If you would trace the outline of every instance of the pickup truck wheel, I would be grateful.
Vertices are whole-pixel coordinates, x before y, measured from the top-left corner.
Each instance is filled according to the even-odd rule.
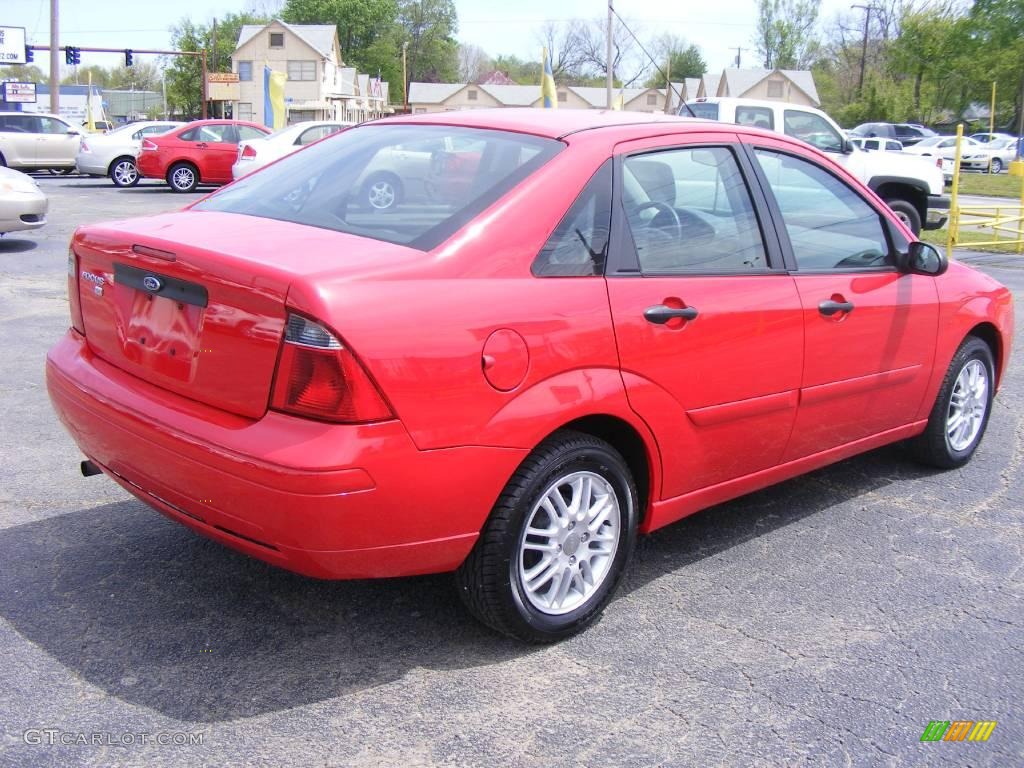
[[[886,199],[885,202],[903,223],[908,226],[915,235],[919,234],[922,226],[921,217],[915,206],[911,203],[905,200],[899,199]]]

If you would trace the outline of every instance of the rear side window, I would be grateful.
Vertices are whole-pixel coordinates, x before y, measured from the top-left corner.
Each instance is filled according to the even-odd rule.
[[[293,144],[302,146],[313,143],[340,130],[343,126],[332,124],[316,126],[307,129],[302,132]]]
[[[566,214],[534,261],[531,272],[537,277],[567,276],[591,276],[603,274],[606,260],[609,236],[611,211],[612,161],[608,159],[594,175]]]
[[[722,147],[694,147],[662,151],[628,157],[623,165],[623,203],[642,272],[646,274],[677,274],[763,271],[768,268],[764,244],[750,194],[732,150]]]
[[[736,108],[736,117],[735,121],[737,124],[770,130],[774,130],[774,117],[773,112],[770,108],[746,106],[741,106]]]
[[[714,120],[718,120],[719,114],[719,107],[717,103],[695,102],[687,102],[688,110],[685,105],[679,113],[684,116],[692,116],[698,118]]]
[[[525,134],[451,126],[375,124],[342,131],[235,183],[194,206],[193,210],[215,210],[269,218],[344,232],[430,251],[500,197],[548,161],[565,146],[559,141]]]

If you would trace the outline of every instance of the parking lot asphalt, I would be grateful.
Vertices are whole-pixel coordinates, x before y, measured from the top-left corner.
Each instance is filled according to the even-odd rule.
[[[192,199],[155,184],[119,191],[106,180],[43,176],[38,182],[51,198],[50,223],[37,233],[0,238],[0,650],[0,764],[7,766],[459,765],[516,766],[841,766],[1024,765],[1024,532],[1024,358],[1020,336],[984,442],[969,466],[943,473],[915,465],[897,446],[878,450],[695,515],[643,540],[621,590],[599,623],[580,636],[550,647],[525,647],[478,626],[459,605],[446,576],[371,582],[320,582],[285,573],[201,538],[144,506],[104,477],[82,478],[77,467],[82,457],[49,408],[43,373],[45,351],[67,329],[66,256],[69,235],[78,224],[174,209]],[[998,720],[987,743],[919,742],[929,720]],[[1024,257],[977,255],[965,257],[1015,290],[1019,330],[1024,299]]]

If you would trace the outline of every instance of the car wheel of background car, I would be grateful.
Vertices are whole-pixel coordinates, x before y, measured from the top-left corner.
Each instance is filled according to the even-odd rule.
[[[908,201],[900,199],[887,199],[885,202],[901,221],[908,226],[915,235],[920,233],[922,224],[920,215],[915,206]]]
[[[522,463],[501,494],[475,546],[455,576],[459,592],[468,609],[485,624],[504,634],[534,643],[554,642],[581,631],[595,620],[610,599],[631,556],[636,537],[638,498],[631,472],[622,457],[610,444],[587,434],[562,429],[547,439]]]
[[[190,192],[194,190],[198,184],[199,179],[197,168],[190,163],[183,162],[172,165],[168,171],[166,179],[171,188],[176,192]]]
[[[987,343],[974,336],[969,336],[956,352],[944,379],[924,433],[913,440],[911,446],[914,453],[922,462],[943,468],[956,468],[968,462],[983,437],[990,413],[994,390],[994,365],[992,352]]]
[[[71,168],[49,168],[48,171],[51,175],[69,175],[75,170]]]
[[[372,177],[366,181],[363,188],[365,200],[368,206],[376,210],[387,210],[397,205],[401,198],[401,183],[397,178],[389,174],[379,174]]]
[[[0,154],[0,167],[6,167],[7,163],[5,158],[1,152]]]
[[[114,184],[119,187],[127,187],[136,185],[139,180],[139,175],[134,159],[130,157],[121,157],[114,161],[110,167],[109,175]]]
[[[1002,172],[1002,163],[1001,159],[997,158],[992,158],[990,165],[990,172],[995,174]]]

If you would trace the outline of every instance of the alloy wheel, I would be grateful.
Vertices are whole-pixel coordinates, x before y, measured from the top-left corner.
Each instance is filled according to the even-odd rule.
[[[397,194],[392,183],[385,180],[379,180],[370,185],[367,194],[367,200],[372,207],[379,210],[384,210],[393,206],[397,198]]]
[[[138,172],[135,163],[129,160],[122,160],[117,163],[113,170],[113,176],[115,183],[119,186],[130,186],[136,183],[138,179]]]
[[[949,446],[955,451],[964,451],[972,445],[983,426],[988,406],[989,382],[988,370],[982,361],[973,358],[961,370],[957,378],[951,395],[946,418],[946,436]]]

